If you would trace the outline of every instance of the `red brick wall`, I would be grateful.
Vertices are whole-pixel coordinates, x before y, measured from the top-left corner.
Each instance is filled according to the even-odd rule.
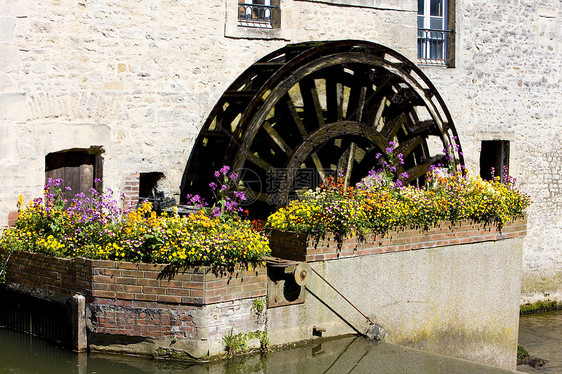
[[[125,185],[123,191],[125,197],[124,204],[124,209],[127,211],[136,208],[139,198],[140,178],[140,174],[131,174],[125,178]]]
[[[23,252],[13,252],[7,265],[6,276],[7,282],[52,292],[61,295],[71,296],[78,292],[87,296],[89,302],[99,299],[122,300],[143,303],[174,304],[205,305],[240,299],[260,297],[266,295],[266,268],[257,268],[250,270],[240,269],[231,274],[217,275],[208,267],[185,267],[176,272],[167,271],[166,265],[96,260],[82,258],[72,259],[58,258],[37,253]]]
[[[405,229],[400,231],[393,231],[384,236],[368,235],[362,240],[356,236],[345,240],[341,243],[337,242],[331,234],[317,241],[313,238],[300,234],[273,231],[269,239],[273,256],[299,261],[304,261],[308,262],[330,260],[347,257],[371,255],[393,252],[415,250],[438,247],[500,240],[525,236],[527,228],[527,222],[525,218],[508,222],[500,231],[494,226],[488,226],[466,222],[460,222],[453,226],[448,223],[443,223],[428,230]]]
[[[19,211],[10,211],[8,214],[8,226],[13,226],[16,222],[19,216]]]
[[[176,273],[167,273],[165,265],[93,260],[85,260],[93,263],[93,275],[91,297],[96,298],[127,300],[141,302],[154,302],[168,304],[181,304],[204,305],[240,299],[266,296],[266,273],[265,268],[257,268],[253,270],[240,270],[228,275],[215,275],[209,267],[194,268],[190,267],[181,269]]]
[[[266,269],[262,267],[251,270],[239,270],[227,275],[216,275],[207,267],[181,269],[176,273],[169,272],[165,265],[95,260],[82,258],[72,259],[58,258],[37,253],[21,252],[13,252],[7,265],[6,280],[8,284],[23,292],[57,301],[81,292],[86,296],[91,315],[92,328],[94,332],[104,334],[157,337],[170,336],[189,338],[196,334],[197,327],[192,321],[193,311],[201,308],[206,305],[265,296],[267,292]]]
[[[58,295],[67,296],[72,296],[76,293],[74,285],[76,282],[76,275],[74,271],[74,260],[61,258],[35,253],[13,251],[6,267],[6,282],[20,285],[26,288],[42,290]]]
[[[186,305],[160,305],[149,302],[137,302],[129,300],[96,299],[94,303],[89,306],[92,316],[92,325],[95,332],[99,334],[139,336],[143,336],[156,338],[170,336],[186,338],[196,338],[197,327],[193,320],[193,311],[202,308],[198,306]]]

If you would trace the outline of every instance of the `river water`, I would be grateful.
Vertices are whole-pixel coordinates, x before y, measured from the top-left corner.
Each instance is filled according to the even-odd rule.
[[[562,310],[530,315],[520,317],[519,342],[529,353],[533,357],[537,357],[548,360],[544,367],[532,368],[526,365],[518,366],[517,370],[530,373],[553,373],[562,374]]]
[[[234,359],[219,363],[190,365],[185,363],[149,359],[120,355],[76,354],[42,340],[20,333],[0,328],[0,373],[34,374],[69,373],[83,374],[142,373],[167,374],[179,373],[200,374],[236,374],[240,373],[295,374],[324,373],[328,374],[399,373],[447,373],[513,373],[492,367],[386,344],[374,344],[361,337],[350,337],[271,353],[262,357],[258,355]],[[562,330],[562,312],[553,312],[548,314],[521,317],[521,344],[533,355],[549,360],[546,366],[537,370],[526,366],[517,367],[522,371],[546,373],[561,373],[560,351]]]

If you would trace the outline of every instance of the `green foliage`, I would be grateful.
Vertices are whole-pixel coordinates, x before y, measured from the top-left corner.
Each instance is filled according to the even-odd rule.
[[[253,310],[259,315],[261,315],[265,310],[265,304],[262,298],[257,298],[253,300],[252,310]]]
[[[267,331],[263,331],[260,336],[260,349],[262,352],[266,352],[269,350],[270,344],[270,339],[269,339]]]
[[[258,330],[246,333],[247,334],[238,333],[240,334],[233,334],[233,327],[227,335],[223,336],[223,341],[225,345],[225,351],[229,357],[246,352],[247,348],[248,340],[255,339],[259,339],[260,343],[260,351],[265,352],[269,350],[270,342],[268,336],[267,331],[262,331]]]
[[[523,364],[526,360],[528,360],[530,356],[528,352],[523,346],[519,345],[518,344],[517,351],[517,364],[519,365]]]
[[[247,335],[239,333],[240,334],[233,334],[233,327],[226,336],[222,337],[225,344],[225,350],[228,356],[232,356],[238,353],[244,352],[247,348],[247,342],[248,338]]]

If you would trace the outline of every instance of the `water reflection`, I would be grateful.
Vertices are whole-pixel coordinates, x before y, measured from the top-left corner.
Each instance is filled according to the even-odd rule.
[[[520,320],[519,337],[519,344],[523,346],[529,353],[532,357],[537,357],[548,360],[544,367],[532,368],[526,365],[518,366],[518,370],[531,373],[562,373],[562,310],[545,313],[521,316]]]
[[[41,373],[75,373],[79,374],[94,373],[169,373],[210,374],[265,373],[269,374],[300,373],[324,373],[328,374],[363,373],[490,373],[508,373],[512,372],[479,364],[385,344],[375,345],[360,337],[345,338],[268,354],[262,357],[258,355],[249,357],[235,359],[222,363],[189,365],[185,363],[118,355],[82,354],[78,355],[41,340],[6,329],[0,329],[0,372],[24,374]]]

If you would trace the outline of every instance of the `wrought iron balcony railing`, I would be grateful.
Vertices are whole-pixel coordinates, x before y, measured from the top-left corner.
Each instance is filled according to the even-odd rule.
[[[239,3],[238,25],[243,27],[266,28],[273,28],[273,26],[276,22],[274,19],[274,14],[277,10],[278,6],[255,4]]]
[[[448,39],[451,32],[450,30],[429,29],[418,29],[418,63],[425,65],[437,65],[446,66],[448,59]]]

